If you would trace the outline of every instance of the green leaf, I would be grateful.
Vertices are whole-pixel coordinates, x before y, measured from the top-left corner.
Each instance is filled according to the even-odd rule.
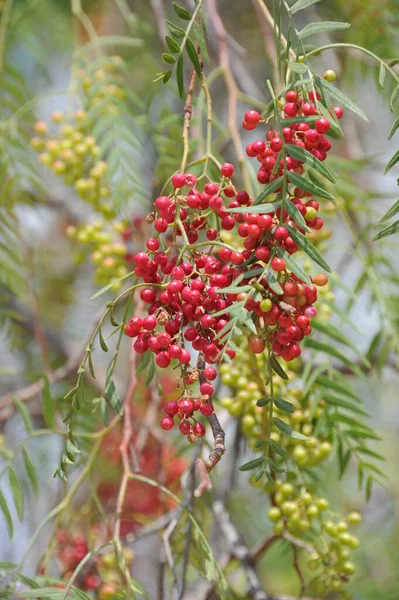
[[[277,407],[278,408],[283,411],[288,413],[292,413],[296,410],[293,404],[281,398],[274,398],[273,402]]]
[[[0,570],[11,572],[20,566],[16,563],[6,562],[2,561],[1,563],[0,561]]]
[[[288,176],[290,183],[291,183],[300,188],[311,193],[311,194],[321,198],[331,199],[330,200],[334,199],[333,195],[322,188],[316,185],[308,179],[294,172],[289,172]],[[289,147],[287,146],[287,152]]]
[[[203,31],[201,27],[198,23],[194,21],[193,26],[193,32],[201,51],[203,58],[205,62],[209,62],[209,58],[207,46],[203,33]]]
[[[320,352],[323,352],[327,354],[332,357],[339,359],[355,372],[356,372],[356,367],[351,360],[347,356],[337,349],[329,344],[322,342],[318,340],[312,339],[307,338],[304,343],[305,346],[312,348]]]
[[[39,486],[35,467],[30,458],[25,448],[23,448],[22,452],[25,469],[32,487],[36,499],[38,498]]]
[[[341,382],[337,381],[326,376],[320,375],[316,381],[317,384],[337,392],[354,399],[355,400],[360,403],[362,402],[361,398],[355,392],[345,381]]]
[[[27,409],[24,403],[16,397],[13,397],[13,401],[20,415],[26,429],[28,433],[31,433],[33,430],[29,414]]]
[[[326,271],[331,273],[331,269],[320,254],[307,238],[302,234],[294,227],[290,225],[286,224],[286,227],[289,231],[291,237],[295,242],[309,257]]]
[[[266,214],[274,212],[281,207],[281,201],[277,201],[275,202],[270,202],[261,204],[257,206],[252,205],[250,206],[243,206],[235,208],[226,209],[226,212],[233,213],[239,213],[237,214],[245,213],[262,214]]]
[[[383,63],[380,64],[379,77],[379,85],[383,88],[384,88],[386,75],[386,71],[385,64]]]
[[[390,101],[390,107],[393,112],[394,112],[394,105],[397,99],[399,92],[399,85],[397,85],[394,89],[391,96]]]
[[[295,222],[296,222],[299,227],[303,229],[307,232],[310,232],[311,230],[306,223],[306,222],[299,210],[297,208],[295,204],[289,200],[284,203],[284,208]]]
[[[353,449],[358,453],[365,454],[374,458],[378,460],[385,461],[386,461],[386,459],[383,455],[379,454],[372,450],[363,446],[359,446]]]
[[[291,144],[287,144],[285,147],[288,154],[293,158],[301,161],[307,164],[316,170],[322,175],[327,178],[330,182],[335,183],[335,179],[333,175],[329,169],[325,166],[323,162],[319,160],[309,152],[307,150]]]
[[[239,468],[240,471],[246,471],[253,470],[261,466],[264,462],[264,457],[262,456],[260,457],[248,462],[241,466]]]
[[[315,84],[318,91],[325,92],[338,102],[340,106],[344,107],[359,115],[363,119],[367,121],[369,120],[366,114],[349,98],[329,82],[323,78],[316,76],[315,79]]]
[[[170,52],[175,53],[179,53],[180,51],[180,45],[171,37],[167,35],[166,36],[165,38],[167,46]]]
[[[398,213],[399,211],[399,198],[393,205],[384,215],[380,220],[379,223],[382,223],[388,220]]]
[[[277,253],[280,257],[284,259],[287,268],[295,274],[300,280],[306,284],[308,288],[312,289],[312,283],[310,279],[306,273],[296,260],[287,252],[279,246],[276,246]]]
[[[165,23],[172,36],[176,37],[177,38],[184,38],[185,34],[185,30],[180,27],[176,25],[172,22],[168,20],[165,20]]]
[[[118,415],[123,415],[123,410],[120,398],[116,391],[115,386],[112,380],[111,380],[108,385],[105,393],[111,404],[114,409]]]
[[[192,17],[192,15],[184,8],[179,5],[175,2],[172,2],[172,5],[178,17],[184,20],[186,20],[190,21]]]
[[[283,379],[287,381],[289,380],[289,379],[288,375],[287,375],[277,359],[276,355],[272,352],[269,356],[269,360],[271,368]]]
[[[384,174],[386,174],[399,160],[399,149],[392,157],[387,164],[384,170]]]
[[[194,44],[190,38],[187,38],[186,45],[186,47],[187,53],[194,67],[198,77],[201,78],[202,75],[201,70],[201,66],[197,51]]]
[[[331,337],[337,341],[351,348],[367,368],[371,367],[369,360],[363,355],[363,352],[358,349],[356,345],[351,342],[342,332],[342,331],[330,323],[326,323],[320,320],[312,320],[312,327],[317,330],[322,332]]]
[[[92,356],[91,349],[88,353],[88,360],[89,370],[92,377],[95,378],[95,374],[94,367],[92,359]]]
[[[285,468],[279,466],[269,457],[268,456],[267,460],[272,470],[276,472],[277,473],[281,473],[285,472]]]
[[[3,493],[2,493],[0,489],[0,508],[5,518],[6,523],[10,539],[14,538],[13,537],[14,531],[12,517],[5,498]]]
[[[293,6],[289,9],[291,14],[294,14],[299,11],[304,9],[311,5],[312,5],[320,1],[321,0],[297,0]]]
[[[298,432],[292,429],[292,427],[285,422],[278,418],[274,417],[273,418],[273,422],[274,424],[280,432],[285,434],[292,438],[298,439],[301,440],[309,440],[309,438]]]
[[[289,459],[289,456],[285,450],[276,442],[272,439],[270,439],[269,444],[270,442],[270,446],[273,450],[274,451],[282,457],[287,460]]]
[[[369,417],[368,413],[359,408],[358,406],[353,404],[342,398],[328,394],[324,394],[323,399],[329,404],[334,406],[338,406],[365,417]]]
[[[375,236],[374,235],[373,241],[376,241],[394,234],[398,232],[399,230],[399,220],[392,224],[382,230]]]
[[[44,383],[42,395],[42,403],[43,417],[47,427],[53,430],[55,423],[55,412],[54,401],[52,397],[49,382],[47,376],[44,376]]]
[[[270,401],[270,398],[266,397],[259,399],[256,403],[258,407],[262,407],[267,405]]]
[[[162,55],[162,59],[165,64],[174,64],[176,60],[176,59],[172,54],[164,53]]]
[[[34,580],[27,576],[20,573],[19,576],[19,578],[24,584],[33,589],[39,589],[40,587],[40,585]]]
[[[306,64],[297,62],[289,62],[288,66],[291,71],[302,75],[306,73],[307,72],[307,68]]]
[[[388,140],[390,140],[393,136],[396,131],[399,127],[399,115],[395,120],[388,136]]]
[[[8,475],[11,492],[14,502],[19,519],[22,520],[24,515],[24,500],[23,489],[21,484],[13,468],[10,465],[8,468]]]
[[[176,75],[179,93],[180,98],[183,98],[184,92],[184,84],[183,63],[183,58],[181,54],[177,62]]]
[[[99,406],[100,413],[104,424],[107,427],[109,424],[109,419],[108,408],[105,400],[102,396],[100,399]]]
[[[257,205],[261,203],[272,193],[280,187],[282,183],[283,177],[279,177],[266,185],[261,193],[260,193],[251,207],[251,211],[252,211],[252,207]]]
[[[281,295],[284,293],[282,288],[278,281],[276,276],[274,272],[269,268],[266,268],[266,272],[265,274],[267,282],[269,286],[276,294]]]
[[[102,349],[104,352],[108,352],[108,348],[105,342],[102,332],[101,327],[100,327],[98,332],[99,336],[100,345]]]
[[[305,26],[302,30],[298,32],[298,36],[300,40],[302,40],[312,35],[323,33],[328,33],[340,30],[344,30],[350,27],[349,23],[330,21],[326,21],[324,22],[317,22],[311,23]]]

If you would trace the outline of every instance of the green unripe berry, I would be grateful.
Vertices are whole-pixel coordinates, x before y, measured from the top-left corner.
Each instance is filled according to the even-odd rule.
[[[319,512],[317,505],[313,504],[307,508],[307,514],[310,518],[314,518],[318,516]]]
[[[337,77],[337,73],[333,70],[331,69],[327,69],[329,70],[326,70],[323,76],[327,81],[331,83],[336,81]]]
[[[358,512],[352,512],[348,515],[347,520],[348,522],[352,524],[357,524],[361,522],[362,518],[360,513]]]
[[[341,533],[347,531],[348,527],[347,523],[344,521],[340,521],[337,525],[337,529],[339,533]]]
[[[270,311],[273,305],[272,301],[269,299],[265,299],[261,301],[260,305],[260,309],[264,312],[266,313]]]
[[[327,510],[329,507],[329,503],[327,499],[323,498],[318,498],[316,502],[318,509],[321,511]]]
[[[356,569],[355,565],[351,562],[348,561],[344,563],[342,567],[342,571],[347,575],[352,575],[355,573]]]
[[[283,484],[281,488],[281,493],[285,496],[290,496],[293,492],[294,490],[293,485],[287,482]]]
[[[276,522],[280,519],[281,515],[281,510],[277,507],[273,507],[269,509],[268,513],[268,517],[272,522]]]
[[[338,537],[339,542],[344,545],[350,545],[352,536],[347,532],[342,532],[344,533],[340,533]]]

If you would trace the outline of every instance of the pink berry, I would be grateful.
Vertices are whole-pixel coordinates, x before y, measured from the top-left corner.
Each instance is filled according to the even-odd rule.
[[[233,165],[229,163],[226,163],[222,165],[221,170],[221,174],[225,177],[229,178],[233,175],[234,171],[234,167]]]
[[[174,424],[174,420],[172,416],[167,416],[163,418],[162,419],[160,423],[161,428],[165,430],[169,430],[173,428]]]

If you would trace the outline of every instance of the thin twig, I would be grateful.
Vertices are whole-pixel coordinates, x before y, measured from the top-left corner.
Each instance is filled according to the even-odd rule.
[[[207,460],[205,460],[200,457],[197,459],[196,464],[197,473],[199,477],[199,483],[194,493],[195,497],[200,497],[204,492],[212,489],[212,485],[209,474],[219,461],[226,451],[225,442],[225,433],[218,419],[218,418],[214,411],[209,417],[207,417],[211,427],[214,440],[214,446]],[[197,363],[197,367],[200,372],[200,383],[204,383],[205,379],[203,375],[203,371],[205,367],[205,362],[203,354],[200,351]],[[207,401],[212,404],[211,397]]]
[[[237,95],[239,91],[231,68],[227,40],[227,34],[222,20],[217,9],[216,0],[208,0],[208,9],[210,18],[215,30],[218,41],[219,51],[219,59],[228,93],[228,126],[236,155],[242,174],[244,185],[247,190],[251,190],[251,182],[250,180],[242,143],[237,125]]]

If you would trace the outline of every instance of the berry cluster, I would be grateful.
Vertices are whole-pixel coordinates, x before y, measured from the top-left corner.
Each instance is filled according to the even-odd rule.
[[[82,251],[76,254],[76,261],[85,260],[87,253],[87,249],[91,252],[90,256],[95,269],[95,283],[106,285],[113,279],[119,279],[128,273],[129,255],[128,243],[130,236],[130,231],[126,225],[121,222],[114,222],[113,227],[114,231],[110,230],[108,225],[104,220],[96,219],[90,223],[77,226],[73,225],[68,226],[66,232],[68,236],[82,245]],[[113,288],[115,291],[119,289],[121,285],[119,281],[115,281]],[[120,239],[115,239],[115,234],[120,234]]]
[[[346,519],[339,519],[333,516],[325,517],[330,505],[326,499],[317,497],[302,488],[287,481],[277,479],[274,484],[274,505],[269,509],[268,517],[274,524],[274,530],[277,535],[283,535],[285,531],[294,536],[301,536],[306,532],[314,542],[314,551],[310,557],[308,567],[312,570],[319,570],[318,574],[310,583],[310,588],[317,593],[324,593],[328,590],[341,591],[355,571],[355,566],[350,560],[350,550],[359,548],[359,540],[348,531],[350,525],[358,524],[361,520],[360,514],[356,512],[350,513]]]
[[[133,349],[141,354],[149,350],[155,353],[157,367],[166,368],[174,358],[181,364],[184,389],[180,406],[175,406],[161,422],[165,429],[172,428],[174,415],[181,417],[181,432],[193,433],[186,418],[196,410],[190,397],[190,412],[185,406],[186,396],[193,395],[185,389],[202,376],[200,392],[211,401],[213,386],[204,372],[189,368],[190,354],[185,345],[190,342],[194,350],[201,352],[206,363],[218,363],[225,353],[232,359],[237,353],[230,345],[229,327],[230,315],[228,308],[237,303],[252,322],[250,329],[257,331],[249,341],[249,349],[256,354],[262,353],[268,343],[274,353],[289,362],[301,354],[299,342],[312,331],[310,321],[316,314],[317,286],[325,286],[328,278],[322,273],[314,278],[310,287],[286,266],[287,258],[299,249],[293,231],[305,232],[282,204],[274,212],[267,203],[250,212],[253,201],[245,190],[237,192],[230,182],[234,169],[228,162],[220,167],[220,182],[209,181],[201,188],[194,173],[175,174],[171,179],[174,190],[171,194],[158,197],[155,202],[155,211],[147,217],[156,232],[147,240],[145,250],[134,255],[135,275],[147,284],[140,292],[141,300],[149,305],[146,317],[133,316],[126,328],[127,335],[136,338]],[[260,140],[251,144],[248,153],[259,158],[262,173],[268,169],[268,178],[258,177],[262,184],[283,175],[289,179],[291,171],[303,173],[302,161],[293,161],[285,149],[285,144],[294,144],[312,152],[317,160],[324,160],[331,144],[324,136],[331,123],[322,117],[312,122],[314,129],[306,122],[294,123],[282,129],[283,141],[272,128],[266,133],[266,141]],[[317,231],[324,225],[317,213],[320,204],[305,190],[297,187],[288,192],[287,199],[303,217],[308,227]],[[302,101],[296,91],[289,91],[286,96],[287,102],[283,107],[284,115],[316,115],[316,104]],[[230,248],[223,242],[223,232],[234,231],[243,239],[243,247]],[[244,118],[245,127],[253,130],[262,119],[257,111],[249,111]],[[199,250],[208,242],[211,250],[207,252]]]
[[[118,571],[116,553],[112,551],[97,556],[82,569],[80,575],[79,587],[84,591],[89,591],[98,600],[107,600],[121,596],[124,584]],[[57,536],[56,557],[63,580],[67,582],[77,567],[89,552],[89,540],[82,532],[71,533],[63,529],[58,531]],[[94,545],[97,547],[102,527],[95,525],[91,529]],[[133,552],[127,547],[123,547],[123,554],[126,564],[130,565],[133,560]]]
[[[99,159],[100,149],[94,137],[89,134],[89,125],[86,112],[82,109],[75,111],[73,122],[62,124],[65,116],[58,110],[51,115],[54,125],[61,124],[59,128],[50,133],[47,124],[40,120],[35,125],[35,132],[39,135],[31,139],[31,145],[39,154],[40,161],[46,166],[50,167],[56,175],[62,176],[65,183],[74,187],[79,197],[90,203],[93,207],[105,217],[109,218],[113,216],[113,210],[109,202],[110,194],[109,186],[106,180],[107,163]]]
[[[274,409],[274,415],[285,422],[296,432],[308,438],[302,440],[282,434],[273,423],[271,431],[271,439],[280,445],[299,468],[312,467],[327,459],[333,449],[328,439],[328,433],[322,425],[325,414],[325,404],[323,400],[319,401],[317,407],[313,407],[312,398],[304,397],[303,391],[299,388],[287,388],[279,377],[275,376],[272,381],[276,396],[282,396],[294,406],[295,410],[291,413],[283,412],[275,404]],[[256,450],[256,444],[261,436],[262,415],[265,409],[257,405],[257,401],[264,395],[254,373],[254,368],[259,372],[264,372],[266,368],[267,353],[265,352],[256,356],[255,365],[252,359],[245,340],[240,345],[241,355],[240,368],[224,364],[220,366],[219,371],[222,383],[233,389],[234,393],[230,396],[222,396],[219,403],[233,416],[241,418],[241,427],[252,448]],[[278,461],[279,457],[273,457]]]

